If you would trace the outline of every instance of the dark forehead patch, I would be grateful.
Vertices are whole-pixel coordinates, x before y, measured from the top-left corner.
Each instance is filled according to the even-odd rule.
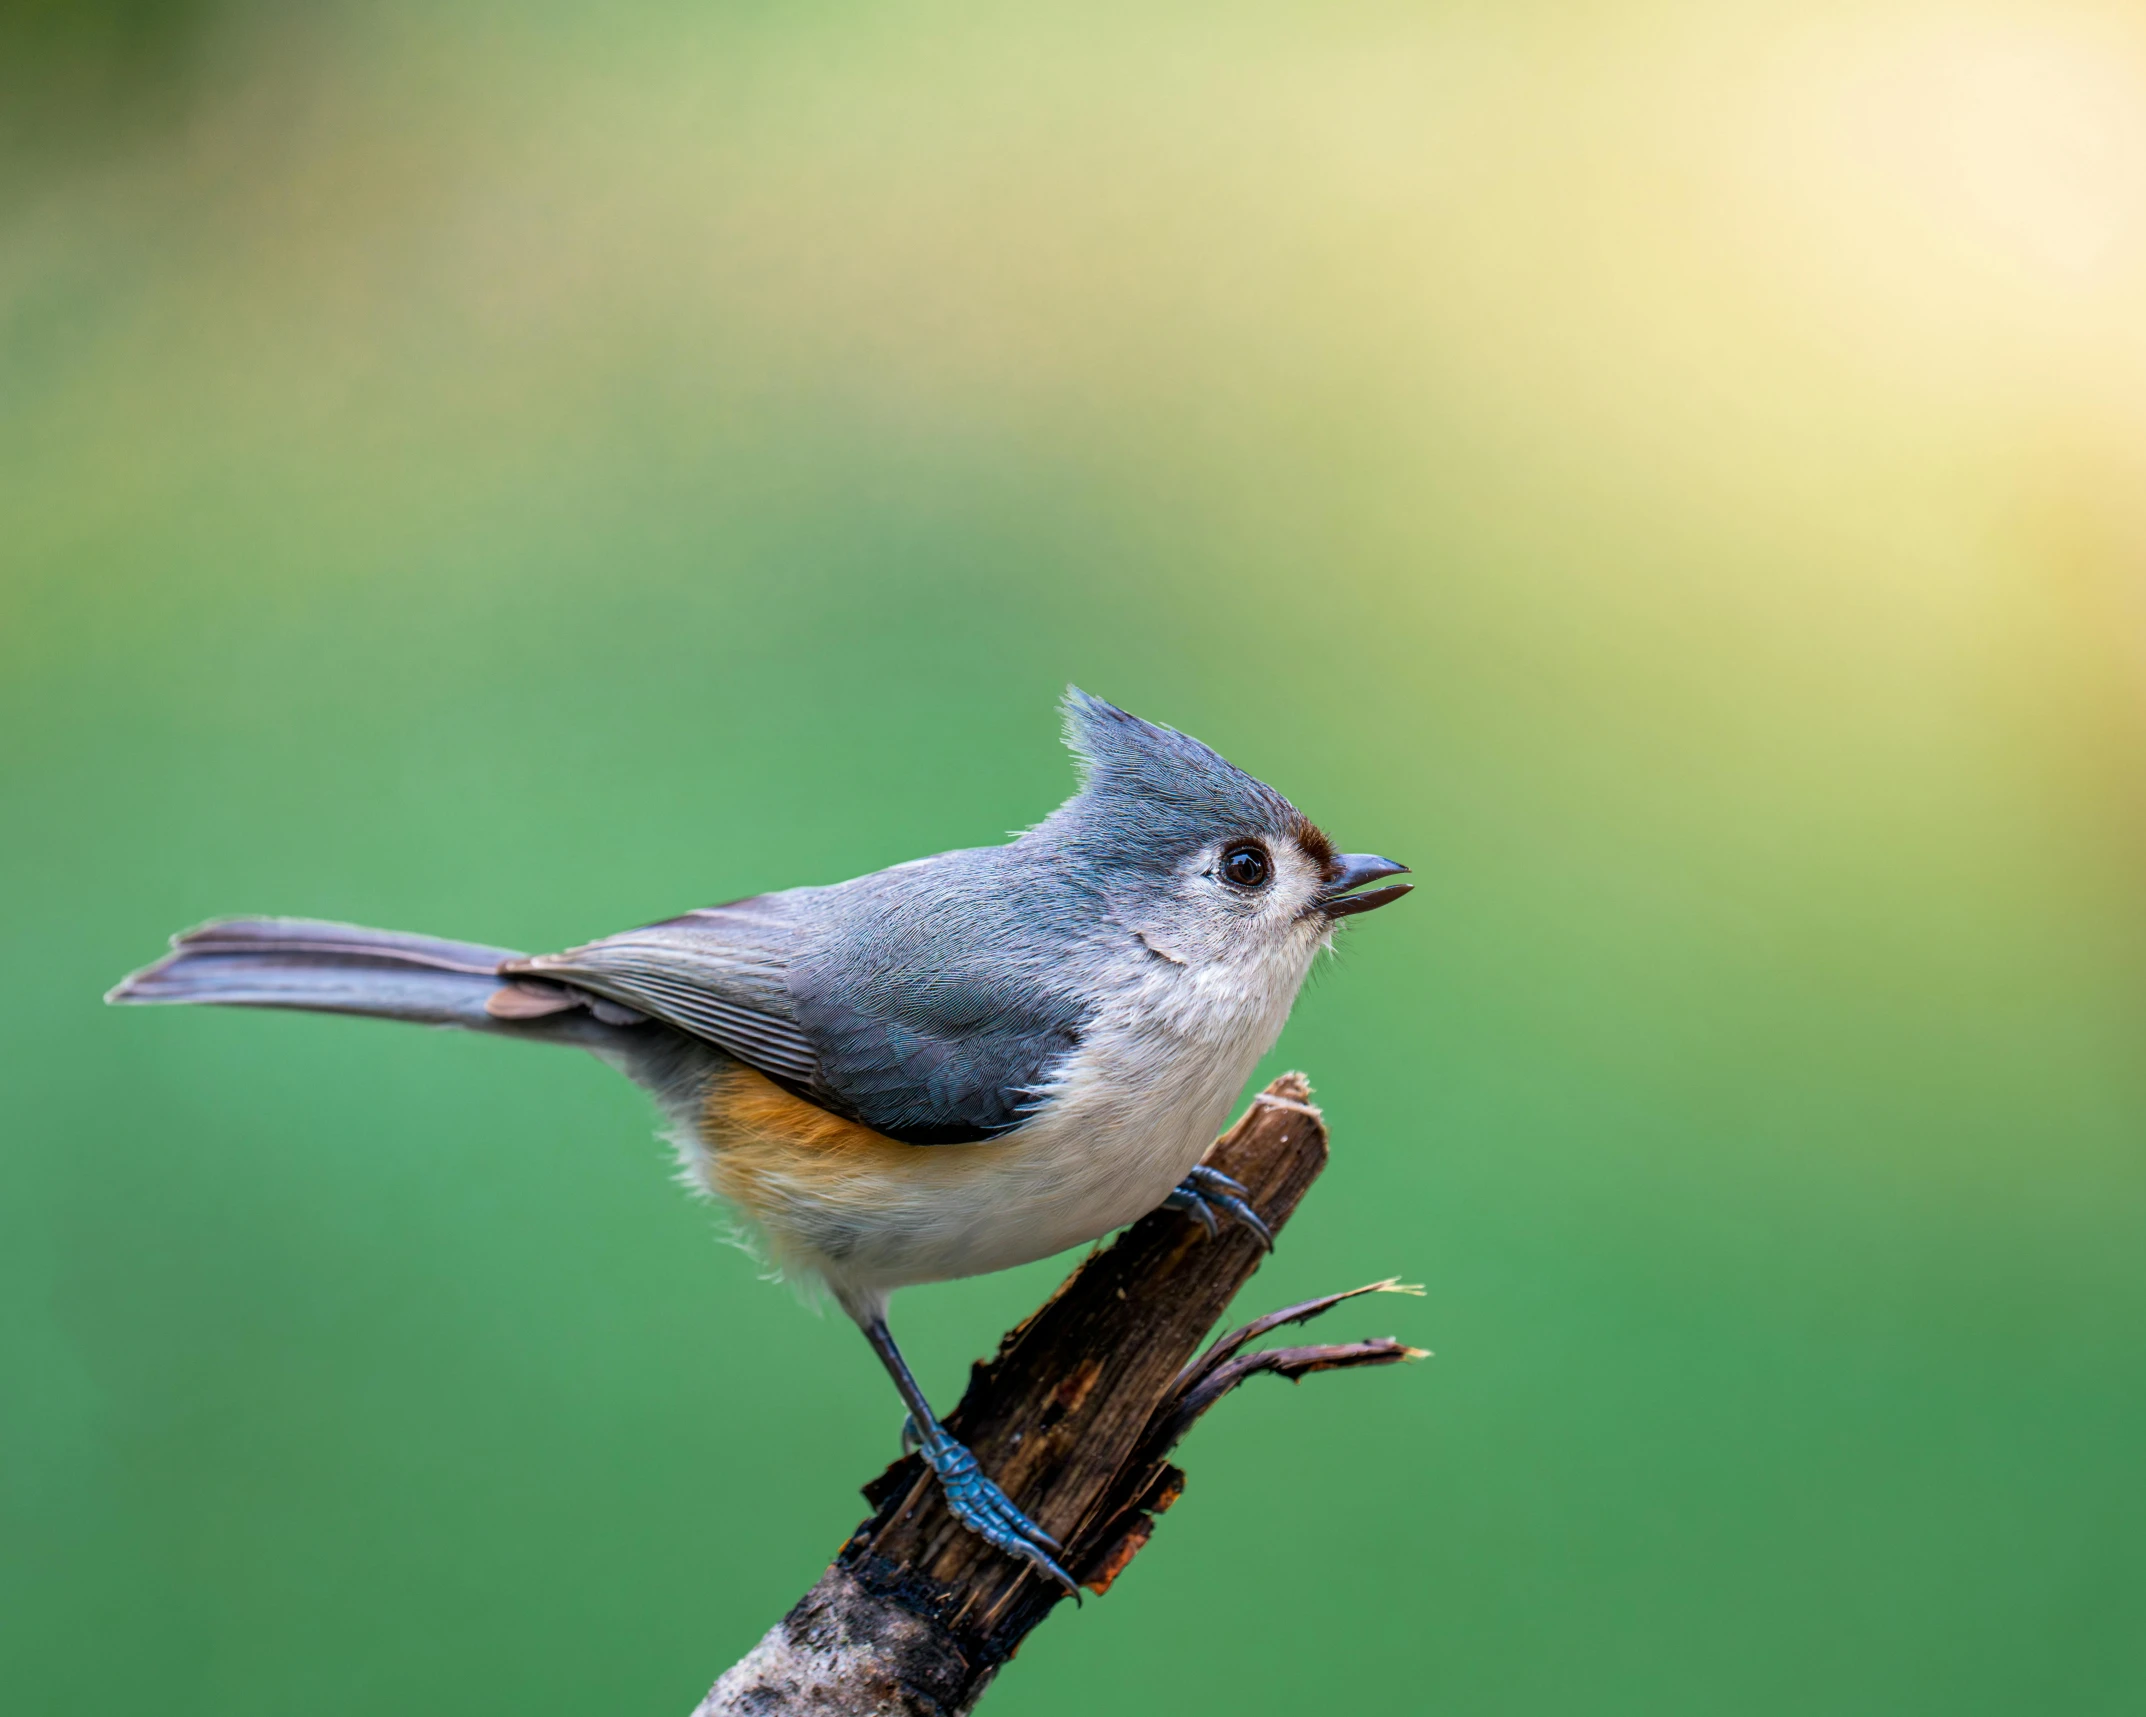
[[[1301,850],[1324,874],[1332,871],[1337,856],[1336,851],[1328,837],[1314,824],[1300,815],[1292,832]]]

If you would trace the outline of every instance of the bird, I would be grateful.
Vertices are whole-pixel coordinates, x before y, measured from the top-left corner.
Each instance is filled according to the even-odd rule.
[[[690,1182],[751,1220],[785,1275],[823,1288],[859,1326],[908,1409],[904,1428],[962,1525],[1072,1593],[1061,1545],[1020,1511],[935,1415],[888,1328],[895,1290],[1009,1268],[1095,1240],[1162,1207],[1214,1233],[1229,1220],[1269,1247],[1273,1237],[1239,1183],[1200,1162],[1257,1062],[1273,1045],[1314,962],[1344,921],[1404,896],[1405,864],[1339,850],[1291,801],[1196,739],[1069,686],[1060,708],[1080,779],[1070,799],[1003,845],[942,852],[843,882],[757,894],[546,955],[302,918],[223,918],[176,935],[166,956],[123,980],[106,998],[117,1004],[203,1003],[380,1017],[581,1046],[652,1094]]]

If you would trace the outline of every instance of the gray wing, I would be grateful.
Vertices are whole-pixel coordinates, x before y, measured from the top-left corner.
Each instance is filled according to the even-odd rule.
[[[785,978],[799,938],[798,911],[790,896],[776,893],[708,908],[556,954],[509,962],[503,972],[561,981],[628,1006],[714,1044],[790,1088],[820,1102],[819,1061],[813,1044],[799,1025],[790,1003]]]
[[[983,988],[965,985],[958,996],[939,988],[903,1007],[861,1008],[822,995],[800,997],[799,1008],[819,1049],[822,1083],[846,1111],[889,1137],[920,1145],[965,1143],[994,1138],[1018,1126],[1046,1099],[1050,1071],[1079,1045],[1079,1017],[1044,1011],[1001,1011],[987,1026],[973,1023],[973,1003],[986,998]]]
[[[1049,1099],[1052,1076],[1080,1045],[1090,1007],[1075,982],[1087,941],[1100,930],[1095,903],[1023,865],[1014,847],[950,852],[823,891],[818,910],[826,930],[788,974],[794,1016],[815,1045],[823,1083],[877,1130],[920,1145],[989,1139],[1017,1127]]]
[[[1000,848],[942,855],[835,887],[791,890],[703,910],[568,951],[508,964],[507,973],[563,982],[641,1011],[723,1049],[801,1097],[898,1140],[922,1145],[982,1141],[1016,1128],[1046,1099],[1051,1074],[1079,1044],[1087,1011],[1063,983],[1067,959],[1085,926],[1010,883]]]

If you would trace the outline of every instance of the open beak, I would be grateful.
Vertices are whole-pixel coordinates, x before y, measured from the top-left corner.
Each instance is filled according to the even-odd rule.
[[[1386,877],[1407,873],[1409,867],[1375,855],[1363,854],[1342,854],[1335,861],[1339,872],[1329,880],[1320,897],[1320,905],[1330,920],[1373,910],[1390,903],[1410,891],[1411,884],[1396,884],[1359,893],[1348,892]]]

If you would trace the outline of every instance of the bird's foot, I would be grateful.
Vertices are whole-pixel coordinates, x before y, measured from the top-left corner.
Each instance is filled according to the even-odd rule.
[[[1077,1585],[1056,1559],[1065,1553],[1062,1546],[1020,1511],[997,1485],[983,1474],[972,1452],[936,1425],[933,1435],[918,1437],[913,1418],[904,1425],[904,1446],[914,1443],[939,1480],[950,1510],[960,1522],[999,1550],[1026,1563],[1053,1580],[1078,1602]]]
[[[1246,1188],[1232,1177],[1205,1165],[1197,1165],[1164,1201],[1164,1208],[1183,1210],[1203,1227],[1211,1239],[1219,1233],[1218,1211],[1226,1214],[1247,1229],[1264,1250],[1272,1251],[1275,1237],[1266,1223],[1248,1201]]]

